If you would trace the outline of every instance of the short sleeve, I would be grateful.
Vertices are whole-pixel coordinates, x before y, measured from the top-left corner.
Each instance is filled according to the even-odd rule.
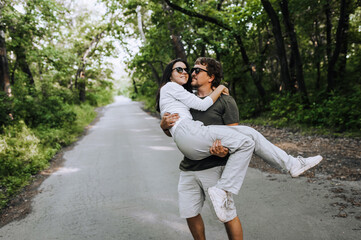
[[[223,120],[226,125],[235,123],[239,123],[239,111],[236,103],[232,96],[224,96],[224,111],[222,116]]]

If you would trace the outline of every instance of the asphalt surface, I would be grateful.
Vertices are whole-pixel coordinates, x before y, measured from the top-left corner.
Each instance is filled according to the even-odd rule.
[[[40,187],[40,192],[32,201],[32,212],[23,219],[9,223],[0,229],[0,239],[13,240],[80,240],[87,239],[96,240],[119,239],[129,240],[162,239],[173,240],[192,239],[185,221],[179,217],[177,203],[178,164],[182,156],[171,139],[164,135],[159,126],[159,120],[142,111],[140,104],[123,97],[117,97],[116,102],[104,108],[103,115],[86,136],[81,139],[74,148],[64,154],[65,161],[64,166],[47,178]],[[335,216],[340,212],[332,204],[336,201],[330,194],[329,187],[340,184],[350,189],[360,189],[360,182],[335,182],[323,179],[316,179],[311,181],[304,177],[293,179],[286,175],[278,174],[272,175],[250,168],[240,193],[235,199],[239,215],[243,225],[244,239],[273,239],[278,240],[321,239],[361,239],[361,221],[353,217],[343,218]],[[217,221],[206,203],[202,213],[205,222],[207,239],[227,239],[223,224]]]

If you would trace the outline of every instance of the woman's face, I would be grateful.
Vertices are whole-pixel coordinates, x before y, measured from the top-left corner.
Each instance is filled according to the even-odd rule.
[[[179,84],[179,85],[183,85],[187,83],[189,77],[188,73],[188,69],[187,69],[185,64],[182,62],[176,62],[173,66],[172,74],[171,75],[170,80]]]

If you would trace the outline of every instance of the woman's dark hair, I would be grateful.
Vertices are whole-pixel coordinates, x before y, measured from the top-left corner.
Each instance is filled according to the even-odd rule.
[[[160,111],[159,101],[160,99],[160,89],[167,83],[171,81],[170,78],[172,74],[174,64],[178,62],[183,62],[188,70],[189,72],[189,67],[187,62],[185,60],[178,58],[180,59],[175,59],[170,62],[164,69],[161,81],[159,85],[158,91],[156,97],[156,109],[159,113]],[[189,75],[189,78],[186,84],[182,85],[187,91],[192,92],[191,79]]]

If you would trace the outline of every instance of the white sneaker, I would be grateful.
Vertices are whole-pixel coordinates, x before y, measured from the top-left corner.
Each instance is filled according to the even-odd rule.
[[[297,158],[293,158],[295,159],[295,162],[292,167],[290,171],[291,176],[293,177],[297,177],[309,169],[315,166],[319,163],[320,163],[323,158],[322,156],[318,155],[317,156],[305,158],[298,156]]]
[[[229,218],[228,213],[227,215],[228,207],[228,206],[232,205],[233,201],[232,194],[225,191],[214,186],[207,189],[216,214],[221,222],[225,222],[230,219]]]

